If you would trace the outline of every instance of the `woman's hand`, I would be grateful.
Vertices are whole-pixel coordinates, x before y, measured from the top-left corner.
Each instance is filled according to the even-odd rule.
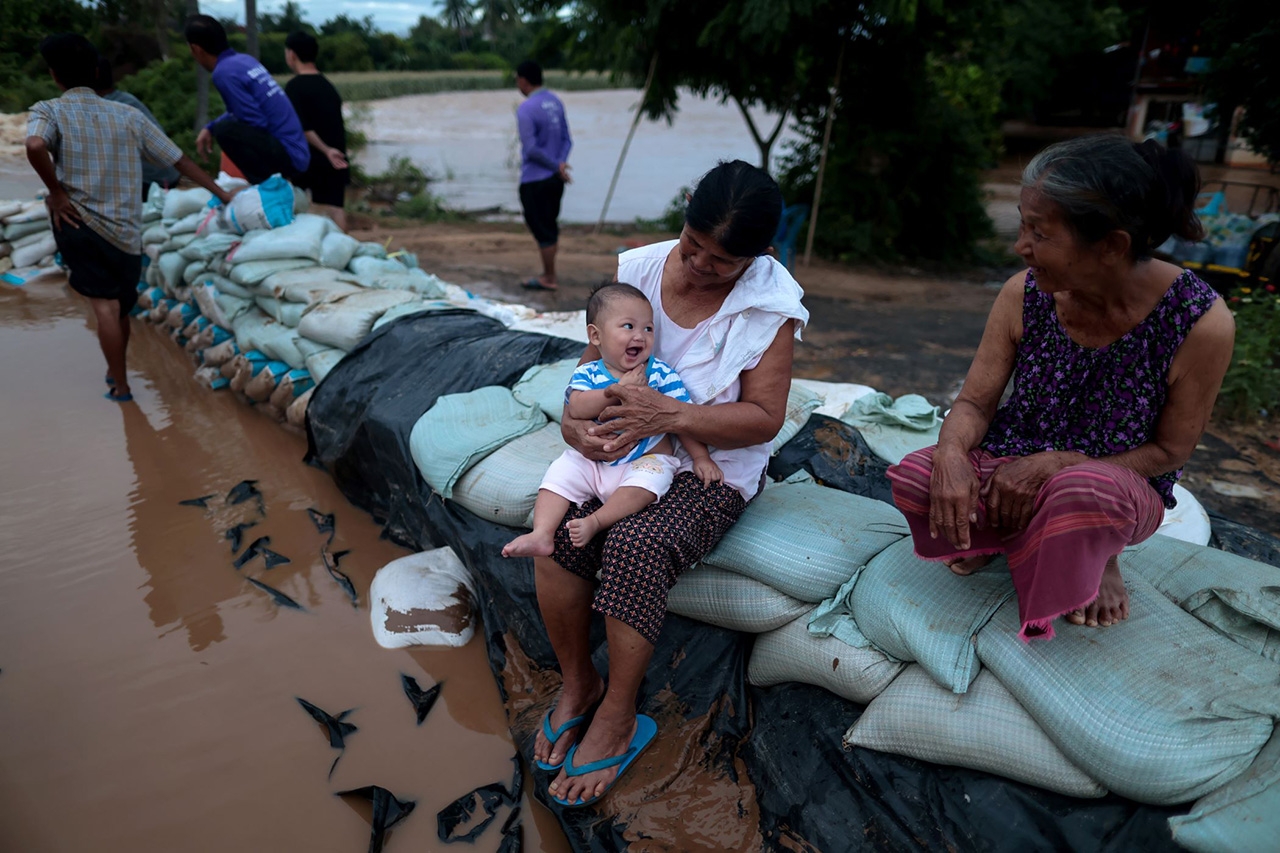
[[[936,539],[941,534],[957,551],[971,548],[970,527],[977,524],[980,484],[978,477],[966,452],[940,445],[933,454],[930,493],[929,525],[931,537]]]
[[[599,426],[594,420],[573,418],[567,411],[562,415],[562,436],[566,442],[589,460],[599,462],[611,462],[624,457],[632,451],[636,444],[635,442],[606,451],[605,446],[613,436],[607,431],[597,435],[591,433],[591,429]]]
[[[1031,520],[1036,500],[1041,488],[1050,477],[1067,465],[1061,454],[1054,452],[1042,452],[1013,460],[999,466],[987,480],[981,490],[981,496],[985,502],[987,511],[987,521],[990,526],[1013,531],[1025,529]]]
[[[607,395],[619,401],[605,408],[599,417],[601,423],[588,428],[588,435],[608,438],[602,449],[606,452],[613,452],[619,448],[632,446],[642,439],[653,436],[679,432],[676,426],[678,407],[682,404],[647,386],[627,386],[616,384],[605,389]]]

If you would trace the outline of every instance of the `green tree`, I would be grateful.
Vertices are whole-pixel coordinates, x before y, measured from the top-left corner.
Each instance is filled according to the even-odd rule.
[[[440,17],[444,24],[457,38],[462,50],[467,50],[467,41],[474,19],[475,8],[471,0],[443,0],[440,12]]]
[[[294,0],[289,0],[281,8],[278,14],[264,13],[259,16],[259,28],[262,33],[279,33],[288,34],[299,31],[314,32],[314,27],[305,21],[303,10],[299,3]]]
[[[1209,79],[1210,91],[1217,101],[1225,118],[1229,120],[1235,106],[1244,106],[1244,113],[1237,130],[1254,150],[1267,157],[1272,164],[1280,164],[1280,19],[1269,5],[1243,0],[1221,0],[1214,7],[1209,23],[1212,69]]]

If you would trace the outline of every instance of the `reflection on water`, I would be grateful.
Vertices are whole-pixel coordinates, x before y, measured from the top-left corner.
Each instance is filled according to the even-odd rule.
[[[0,477],[0,776],[0,851],[98,851],[365,850],[369,827],[334,792],[376,783],[419,806],[394,832],[387,850],[436,850],[435,811],[474,787],[509,778],[512,751],[505,716],[479,640],[462,650],[387,651],[375,646],[363,597],[375,570],[405,552],[383,539],[371,519],[345,502],[325,473],[301,464],[305,442],[228,396],[197,387],[187,357],[158,330],[136,320],[129,354],[136,405],[117,406],[101,399],[103,367],[84,302],[55,280],[0,291]],[[343,564],[363,598],[355,609],[320,564],[322,537],[305,514],[310,506],[337,515],[334,550],[351,549]],[[331,710],[356,709],[347,720],[357,726],[331,779],[325,778],[335,753],[294,696]],[[258,558],[237,571],[225,529],[251,520],[245,543],[264,535],[290,562],[268,570]],[[399,683],[403,672],[425,686],[446,681],[440,701],[420,728]],[[525,806],[531,848],[564,849],[553,820],[538,806]],[[266,514],[252,501],[228,506],[222,497],[233,484],[258,479]],[[306,610],[282,610],[244,578],[260,580],[297,600]],[[477,850],[497,849],[497,829],[481,837]],[[209,494],[208,508],[180,506],[178,501]]]
[[[518,188],[520,153],[514,112],[522,96],[513,88],[509,91],[472,92],[411,96],[373,102],[368,105],[370,146],[361,156],[361,165],[370,172],[383,171],[392,156],[406,156],[439,179],[429,188],[456,208],[472,210],[499,206],[510,212],[519,212]],[[740,158],[757,164],[760,154],[737,107],[683,91],[673,123],[642,121],[636,133],[609,209],[609,221],[632,222],[636,217],[657,218],[682,188],[688,186],[720,160]],[[636,90],[561,92],[573,141],[570,157],[573,183],[566,188],[562,205],[562,222],[596,222],[640,95]],[[772,149],[774,170],[796,135],[787,128]],[[776,118],[753,109],[752,116],[762,134],[771,132]]]

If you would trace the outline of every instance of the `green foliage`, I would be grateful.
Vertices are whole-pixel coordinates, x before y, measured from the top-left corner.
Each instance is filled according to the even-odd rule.
[[[376,201],[399,202],[423,194],[430,179],[426,173],[405,156],[394,156],[389,161],[387,170],[376,175],[364,176],[362,186],[369,190],[370,197]]]
[[[635,225],[637,230],[644,232],[678,233],[683,229],[685,218],[685,212],[688,196],[693,191],[691,187],[683,186],[671,200],[660,216],[654,219],[636,218]]]
[[[195,150],[196,88],[196,65],[189,53],[183,53],[165,62],[154,64],[136,74],[117,81],[118,88],[136,96],[151,110],[167,134],[189,156],[208,171],[217,173],[217,156],[208,160],[198,158]],[[216,117],[224,111],[224,105],[215,88],[209,87],[209,117]]]
[[[423,192],[405,201],[396,202],[391,211],[398,217],[428,222],[448,222],[459,221],[465,218],[463,215],[446,207],[441,198],[430,193]]]
[[[33,78],[18,62],[18,58],[13,55],[0,55],[0,113],[12,113],[25,111],[33,104],[41,100],[56,98],[61,92],[46,70]]]
[[[321,68],[334,71],[373,71],[374,65],[367,41],[358,32],[345,31],[335,34],[329,34],[320,40],[317,63]]]
[[[1261,287],[1242,287],[1227,295],[1227,301],[1235,317],[1236,329],[1234,353],[1217,400],[1217,412],[1229,420],[1254,421],[1264,414],[1273,417],[1280,413],[1280,295],[1275,284],[1267,284]]]
[[[1223,107],[1242,106],[1246,109],[1237,130],[1254,150],[1267,157],[1272,164],[1280,164],[1280,19],[1271,5],[1247,0],[1222,0],[1216,5],[1209,29],[1221,52],[1215,59],[1209,81],[1210,90]]]

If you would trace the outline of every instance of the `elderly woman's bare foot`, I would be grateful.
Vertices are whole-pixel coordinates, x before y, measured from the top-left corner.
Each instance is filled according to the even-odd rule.
[[[1113,556],[1108,561],[1104,570],[1097,598],[1086,607],[1073,611],[1064,617],[1073,624],[1094,627],[1108,627],[1129,617],[1129,600],[1120,571],[1117,557]]]
[[[594,513],[583,518],[571,520],[565,523],[569,533],[570,543],[577,548],[585,548],[601,529],[601,524]]]
[[[502,557],[550,557],[554,550],[554,533],[535,531],[522,535],[513,540],[502,549]]]
[[[603,679],[598,679],[593,686],[582,690],[573,690],[568,684],[564,687],[551,714],[550,723],[553,731],[558,729],[567,721],[575,717],[587,714],[601,699],[606,689]],[[548,741],[544,731],[540,727],[536,735],[534,753],[535,759],[549,765],[561,765],[569,749],[577,740],[581,725],[566,729],[554,743]]]
[[[963,558],[950,558],[943,561],[945,565],[958,575],[967,576],[981,569],[994,560],[996,555],[977,555]]]
[[[636,732],[637,720],[634,713],[617,717],[605,716],[603,705],[583,737],[575,754],[574,765],[580,767],[595,761],[625,754]],[[618,776],[619,768],[615,766],[572,777],[564,770],[549,784],[549,791],[552,795],[573,803],[598,797]]]

